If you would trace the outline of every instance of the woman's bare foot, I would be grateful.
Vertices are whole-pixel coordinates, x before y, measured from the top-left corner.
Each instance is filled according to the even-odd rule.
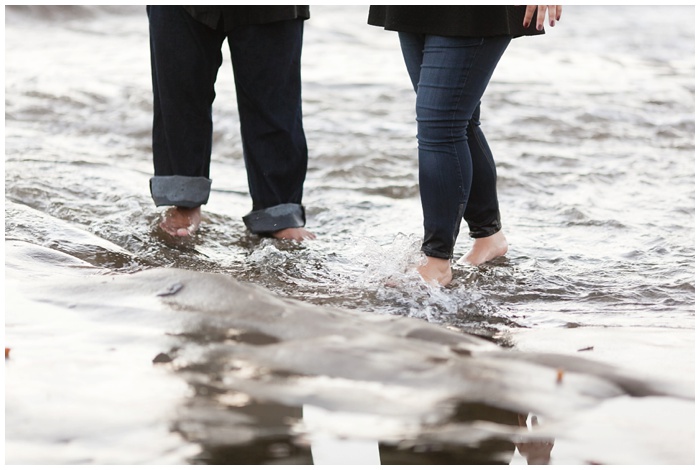
[[[470,252],[463,256],[458,262],[471,264],[477,266],[501,256],[505,255],[508,250],[508,244],[502,230],[492,235],[487,237],[475,239],[473,246]]]
[[[298,227],[294,228],[289,228],[278,231],[272,233],[272,236],[277,239],[285,239],[294,240],[300,242],[306,240],[312,240],[316,238],[314,234],[302,227]]]
[[[201,207],[190,208],[175,206],[168,209],[163,213],[162,220],[159,225],[168,234],[175,237],[186,237],[194,234],[197,230],[201,221]]]
[[[427,263],[421,265],[417,268],[420,275],[427,283],[432,284],[436,283],[441,286],[446,286],[452,281],[452,273],[449,259],[444,259],[427,256]]]

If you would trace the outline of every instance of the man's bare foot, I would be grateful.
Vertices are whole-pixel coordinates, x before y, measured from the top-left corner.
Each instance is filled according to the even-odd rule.
[[[190,208],[175,206],[168,209],[163,213],[162,220],[159,225],[168,234],[175,237],[186,237],[194,234],[197,230],[201,221],[201,207]]]
[[[427,256],[427,263],[418,266],[418,272],[425,281],[430,284],[437,284],[441,286],[446,286],[452,281],[452,273],[449,259],[444,259]]]
[[[289,228],[278,231],[272,233],[272,236],[277,239],[285,239],[294,240],[300,242],[306,240],[312,240],[317,237],[311,232],[302,227],[297,227],[295,228]]]
[[[470,264],[477,266],[501,256],[505,255],[508,250],[508,245],[502,230],[492,235],[487,237],[475,239],[473,246],[470,252],[463,256],[458,262]]]

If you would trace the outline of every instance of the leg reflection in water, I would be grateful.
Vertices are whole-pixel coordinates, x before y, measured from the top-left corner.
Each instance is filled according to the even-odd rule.
[[[517,456],[516,449],[529,465],[548,464],[554,441],[545,439],[513,438],[513,432],[518,428],[528,428],[528,416],[486,405],[473,403],[459,405],[449,423],[445,423],[445,428],[442,432],[439,425],[434,432],[423,432],[419,437],[395,443],[383,442],[367,438],[338,437],[344,428],[349,434],[360,429],[375,429],[380,417],[333,412],[311,405],[304,405],[302,413],[306,439],[315,465],[336,465],[340,464],[373,465],[478,465],[496,464],[505,465],[512,463]],[[503,432],[474,438],[470,423],[474,423],[473,428],[480,429],[484,423],[503,427]],[[449,429],[451,424],[467,425],[464,433]],[[537,416],[530,416],[530,423],[534,428],[538,423]]]
[[[517,443],[516,447],[519,453],[526,459],[528,464],[533,465],[544,465],[549,464],[554,443],[553,439],[535,439]],[[527,417],[522,415],[518,415],[519,424],[523,427],[528,427]],[[538,425],[538,417],[533,415],[530,418],[530,424],[532,428]]]
[[[310,441],[313,460],[314,465],[330,465],[343,464],[366,465],[379,465],[381,463],[378,441],[370,439],[349,439],[337,437],[334,433],[327,432],[328,428],[342,419],[338,414],[312,405],[303,405],[303,412],[304,427],[308,430],[307,437]]]
[[[519,453],[530,464],[548,464],[554,441],[528,438],[517,431],[526,426],[526,417],[513,412],[481,404],[463,404],[457,406],[455,412],[446,422],[429,425],[419,425],[420,429],[402,438],[397,438],[397,421],[371,413],[337,412],[306,404],[300,407],[270,403],[259,403],[242,393],[220,387],[193,383],[195,393],[178,415],[172,428],[188,441],[199,446],[200,450],[191,460],[191,464],[240,465],[482,465],[492,464],[507,465],[517,460]],[[385,440],[375,438],[386,425],[395,431],[388,433]],[[537,424],[537,418],[529,419],[533,426]]]

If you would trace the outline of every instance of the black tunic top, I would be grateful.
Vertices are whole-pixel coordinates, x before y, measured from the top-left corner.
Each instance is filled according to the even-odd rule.
[[[519,37],[517,36],[543,34],[543,31],[537,31],[533,20],[528,28],[523,28],[523,22],[526,6],[517,7],[497,5],[481,6],[448,5],[436,6],[416,5],[418,6],[370,6],[368,22],[370,25],[381,26],[388,30],[406,32],[447,36],[476,37],[501,36]]]
[[[201,6],[184,6],[188,13],[199,22],[203,23],[213,29],[217,28],[220,22],[223,22],[224,31],[228,31],[236,26],[243,25],[249,25],[270,23],[278,21],[297,19],[308,19],[310,15],[309,6],[298,6],[288,5],[268,6],[252,5],[244,6],[240,5],[214,6]]]

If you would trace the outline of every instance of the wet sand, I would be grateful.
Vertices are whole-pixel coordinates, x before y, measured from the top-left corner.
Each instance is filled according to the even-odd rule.
[[[383,463],[410,461],[433,464],[519,461],[514,442],[553,441],[552,464],[693,463],[694,410],[693,339],[687,332],[587,328],[513,331],[513,349],[504,349],[489,341],[418,320],[325,308],[274,296],[265,289],[221,275],[163,268],[132,274],[106,274],[79,259],[21,242],[6,242],[6,327],[11,351],[6,366],[7,463],[103,464],[224,463],[313,463],[330,459],[323,449],[334,448],[333,463],[342,464],[355,445],[367,451],[353,458],[372,459],[378,451]],[[518,426],[517,416],[537,415],[540,425],[529,431]]]

